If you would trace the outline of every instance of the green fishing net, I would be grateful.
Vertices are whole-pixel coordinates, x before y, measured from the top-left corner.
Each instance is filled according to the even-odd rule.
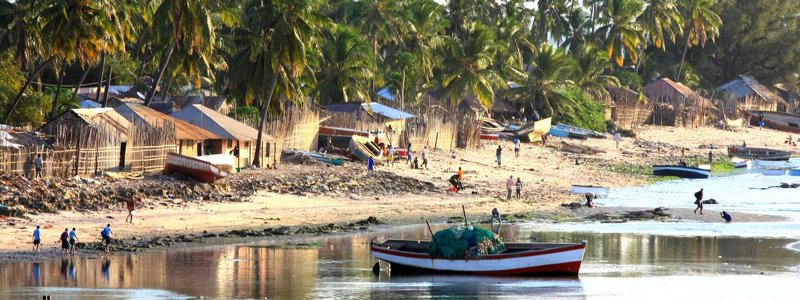
[[[475,257],[479,256],[499,253],[505,250],[505,247],[499,236],[486,229],[471,226],[467,227],[459,226],[453,227],[436,232],[427,253],[432,256],[453,259],[462,259],[466,257]]]

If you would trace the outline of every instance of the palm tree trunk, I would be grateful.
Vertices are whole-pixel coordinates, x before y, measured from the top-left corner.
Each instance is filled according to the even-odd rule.
[[[647,47],[647,41],[649,38],[649,34],[646,34],[643,45],[642,46],[640,49],[637,61],[635,68],[635,74],[639,75],[638,74],[638,72],[639,70],[643,59],[644,53]]]
[[[43,70],[45,66],[51,62],[55,58],[51,57],[38,65],[34,70],[34,71],[28,78],[16,96],[13,102],[9,105],[3,118],[3,122],[1,123],[7,124],[10,117],[12,113],[18,104],[23,95],[25,91],[30,85],[33,81]]]
[[[265,123],[270,103],[277,83],[278,75],[278,70],[276,69],[271,80],[269,90],[268,96],[263,102],[264,104],[261,109],[261,115],[259,121],[259,125],[256,146],[255,157],[253,161],[253,164],[261,168],[261,153],[263,138],[264,123]]]
[[[149,106],[155,96],[156,90],[161,81],[165,71],[170,59],[175,46],[176,46],[177,41],[174,37],[169,46],[162,57],[160,62],[158,71],[152,88],[148,93],[143,106]]]
[[[98,78],[98,80],[95,100],[96,102],[100,102],[100,92],[103,86],[104,75],[104,71],[106,59],[106,54],[104,51],[101,56],[100,69],[100,75]]]
[[[689,33],[687,33],[687,37],[685,47],[683,51],[681,62],[677,73],[675,77],[675,81],[680,83],[680,79],[684,64],[686,55],[688,50],[690,39]]]
[[[110,88],[110,84],[113,74],[113,67],[110,66],[109,69],[108,78],[106,81],[106,85],[105,90],[103,96],[102,107],[107,107],[108,99],[108,93]]]
[[[62,64],[62,67],[59,76],[56,92],[55,96],[53,100],[52,109],[50,115],[50,120],[54,119],[57,115],[60,96],[60,91],[62,87],[63,83],[63,80],[65,76],[67,65],[66,59]]]
[[[74,89],[73,96],[77,95],[78,92],[89,73],[91,69],[90,67],[86,67]]]

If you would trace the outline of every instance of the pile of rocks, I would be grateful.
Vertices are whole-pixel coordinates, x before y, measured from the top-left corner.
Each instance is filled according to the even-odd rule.
[[[142,179],[80,178],[33,180],[15,176],[0,176],[0,204],[6,205],[4,211],[14,211],[18,217],[27,211],[50,212],[65,210],[99,210],[112,208],[135,195],[143,199],[144,203],[169,200],[173,202],[190,201],[243,201],[260,190],[284,194],[307,195],[358,195],[369,196],[398,195],[420,193],[441,193],[433,183],[402,176],[387,172],[368,172],[357,166],[329,168],[322,168],[318,166],[297,166],[286,165],[283,170],[268,170],[248,171],[238,174],[234,174],[213,184],[205,184],[189,179],[163,175],[146,176]]]

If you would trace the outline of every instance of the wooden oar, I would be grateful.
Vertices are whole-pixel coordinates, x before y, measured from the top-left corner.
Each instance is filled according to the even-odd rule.
[[[465,212],[465,208],[463,204],[462,206],[462,210],[464,218],[465,226],[466,227],[468,227],[469,226],[467,221],[467,217]]]
[[[430,233],[431,233],[432,237],[432,239],[437,248],[437,249],[441,249],[440,248],[434,234],[428,221],[427,220],[425,221]]]

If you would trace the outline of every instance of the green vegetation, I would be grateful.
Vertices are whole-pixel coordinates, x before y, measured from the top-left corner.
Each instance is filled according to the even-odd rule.
[[[61,92],[85,84],[93,86],[110,80],[112,84],[131,84],[151,102],[155,96],[207,93],[225,95],[240,106],[257,107],[260,120],[280,112],[286,103],[364,101],[376,99],[376,91],[387,86],[404,104],[417,105],[432,96],[456,104],[465,98],[475,98],[489,107],[496,99],[510,100],[529,113],[533,110],[590,128],[601,129],[597,114],[611,87],[626,86],[636,90],[664,75],[706,92],[740,74],[751,74],[767,85],[784,82],[789,89],[800,90],[796,73],[800,72],[800,9],[795,0],[773,0],[767,5],[753,0],[609,0],[485,1],[369,0],[0,0],[0,52],[13,67],[0,88],[0,123],[37,126],[75,102]],[[53,86],[53,102],[38,93],[44,91]]]
[[[636,177],[647,176],[652,176],[653,172],[652,166],[648,165],[638,165],[630,163],[626,163],[621,163],[602,164],[600,168],[613,172]]]

